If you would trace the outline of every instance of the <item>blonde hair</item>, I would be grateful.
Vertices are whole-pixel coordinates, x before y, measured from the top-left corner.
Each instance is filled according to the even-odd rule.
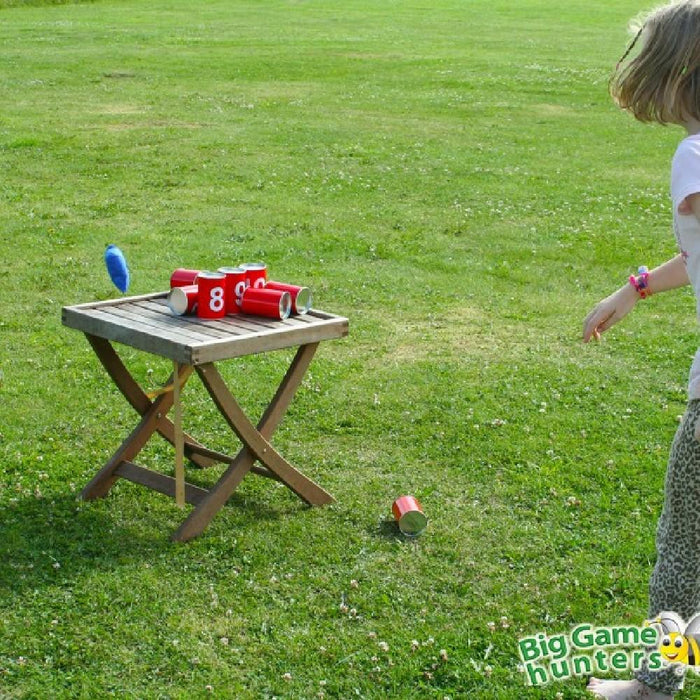
[[[618,106],[631,112],[635,118],[643,122],[651,122],[680,124],[692,119],[700,120],[700,0],[685,0],[662,6],[637,22],[637,35],[618,65],[610,80],[610,93]],[[623,62],[638,39],[642,40],[642,49],[627,65]]]

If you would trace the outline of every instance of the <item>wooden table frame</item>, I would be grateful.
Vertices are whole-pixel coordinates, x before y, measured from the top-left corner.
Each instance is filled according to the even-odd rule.
[[[296,329],[275,326],[266,321],[263,327],[272,331],[257,332],[270,343],[270,338],[290,333],[289,342],[278,340],[271,344],[276,347],[297,345],[298,349],[276,392],[256,426],[248,418],[226,385],[214,361],[188,363],[173,359],[173,373],[168,381],[168,387],[151,400],[127,369],[107,336],[114,335],[101,326],[99,334],[91,332],[94,326],[85,319],[105,314],[98,304],[64,308],[64,324],[83,330],[96,355],[116,386],[142,418],[112,456],[85,487],[80,495],[88,500],[106,496],[116,481],[122,478],[173,497],[181,504],[188,503],[195,507],[171,538],[178,541],[187,541],[201,533],[247,475],[253,473],[279,481],[310,505],[323,505],[334,501],[331,495],[291,465],[269,442],[303,379],[320,341],[298,343]],[[180,394],[193,372],[197,374],[221,414],[243,444],[235,457],[209,449],[182,431]],[[154,434],[159,434],[175,447],[175,478],[140,466],[133,461]],[[185,482],[182,464],[185,456],[197,467],[207,467],[217,462],[229,465],[214,485],[208,490]],[[245,349],[238,354],[249,354],[247,340],[250,330],[245,328],[232,342],[228,352],[223,352],[223,358],[235,353],[236,341]],[[124,311],[126,302],[147,300],[150,306],[143,306],[142,316],[157,307],[162,294],[124,300],[119,311]],[[153,338],[172,325],[164,315],[152,317],[161,325],[142,330]],[[341,322],[330,337],[339,337],[347,333],[347,320],[325,314],[324,318],[335,318]],[[175,411],[174,422],[167,417],[173,407]],[[252,323],[247,319],[238,322],[235,327]],[[221,338],[217,338],[217,353],[221,354]],[[214,343],[208,335],[202,346]],[[219,332],[223,334],[228,328],[220,323]],[[113,322],[121,328],[121,319]],[[163,355],[153,347],[149,350]]]

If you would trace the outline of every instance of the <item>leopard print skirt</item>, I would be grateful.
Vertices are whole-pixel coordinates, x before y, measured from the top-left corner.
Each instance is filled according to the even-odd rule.
[[[649,619],[664,611],[674,611],[687,622],[700,612],[700,442],[695,436],[696,427],[700,418],[700,399],[691,400],[673,441],[665,481],[664,505],[658,524],[656,536],[657,561],[650,580],[649,591]],[[644,668],[636,675],[638,679],[655,690],[672,695],[683,687],[685,666],[671,666],[653,673]]]

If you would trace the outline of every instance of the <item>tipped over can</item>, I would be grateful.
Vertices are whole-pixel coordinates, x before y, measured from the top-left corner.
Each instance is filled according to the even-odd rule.
[[[265,284],[267,289],[271,289],[290,292],[292,300],[292,313],[299,315],[304,315],[310,310],[312,303],[311,293],[309,288],[300,286],[273,281],[269,281]]]
[[[173,287],[167,297],[167,303],[172,312],[176,315],[192,314],[196,311],[198,299],[198,285],[181,286]]]
[[[264,287],[255,287],[249,286],[244,291],[241,300],[241,311],[246,314],[260,315],[280,320],[288,319],[292,306],[292,299],[290,293],[285,291],[275,290]]]
[[[184,268],[178,268],[173,271],[170,280],[170,287],[172,288],[176,287],[189,286],[196,284],[196,280],[201,271]]]
[[[392,505],[392,512],[400,530],[405,536],[416,536],[422,533],[427,525],[427,519],[423,512],[420,504],[416,498],[409,495],[405,495],[396,499]]]

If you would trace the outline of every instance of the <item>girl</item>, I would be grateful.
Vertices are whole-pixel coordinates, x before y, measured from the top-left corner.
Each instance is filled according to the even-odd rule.
[[[598,304],[584,320],[583,342],[596,339],[626,315],[640,299],[691,283],[696,296],[700,298],[700,0],[686,0],[661,7],[645,18],[633,42],[619,63],[611,80],[611,94],[616,103],[640,121],[682,125],[688,134],[680,143],[672,161],[671,186],[674,231],[680,254],[648,273],[640,267],[640,274]],[[674,611],[688,622],[700,609],[700,444],[700,349],[690,370],[688,407],[672,445],[666,477],[664,504],[657,531],[657,561],[650,580],[649,620],[662,611]],[[630,700],[634,698],[669,699],[682,688],[683,678],[673,666],[654,672],[644,668],[631,681],[603,681],[592,678],[587,690],[609,700]],[[626,59],[638,39],[642,45],[639,54],[626,64]]]

